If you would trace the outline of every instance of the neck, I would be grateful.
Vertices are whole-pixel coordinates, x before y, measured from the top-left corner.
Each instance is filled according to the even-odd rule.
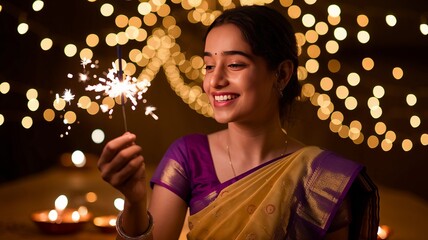
[[[225,138],[224,140],[231,153],[232,160],[236,167],[249,165],[251,167],[259,165],[267,161],[286,153],[286,149],[288,137],[281,127],[279,121],[276,123],[266,124],[254,126],[244,126],[239,124],[231,123],[228,124],[228,129],[225,133]]]

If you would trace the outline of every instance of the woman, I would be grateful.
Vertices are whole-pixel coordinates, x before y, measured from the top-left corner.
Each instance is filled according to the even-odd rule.
[[[136,136],[129,133],[110,141],[103,150],[99,160],[99,167],[103,178],[124,194],[126,203],[123,212],[118,216],[117,227],[120,237],[124,239],[178,239],[188,207],[190,211],[188,239],[375,239],[378,223],[378,197],[376,188],[365,174],[362,166],[323,149],[313,146],[306,146],[288,136],[282,127],[293,101],[301,93],[296,72],[298,64],[296,42],[291,25],[281,14],[265,6],[247,6],[225,11],[209,28],[205,40],[204,60],[207,68],[203,86],[213,108],[215,120],[228,125],[226,129],[209,135],[193,134],[180,138],[172,144],[164,156],[151,181],[153,189],[149,207],[147,212],[147,194],[144,163],[140,147],[134,144]]]

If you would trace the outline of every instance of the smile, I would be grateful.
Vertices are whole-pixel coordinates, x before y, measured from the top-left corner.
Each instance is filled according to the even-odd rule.
[[[214,96],[214,99],[219,102],[228,101],[234,99],[238,97],[238,95],[233,95],[230,94],[226,95],[218,95]]]

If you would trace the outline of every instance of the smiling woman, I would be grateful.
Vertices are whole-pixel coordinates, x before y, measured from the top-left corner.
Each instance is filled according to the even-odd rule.
[[[294,31],[287,19],[277,11],[265,6],[243,6],[224,11],[208,29],[205,42],[204,57],[206,68],[203,86],[212,107],[216,121],[228,125],[225,129],[207,134],[190,134],[179,138],[170,146],[157,168],[150,182],[153,189],[148,209],[146,181],[145,159],[133,133],[127,133],[108,142],[102,151],[98,164],[102,178],[125,195],[125,208],[118,216],[117,229],[121,239],[178,239],[188,208],[190,213],[188,220],[189,232],[188,239],[212,238],[231,239],[375,239],[379,223],[378,194],[376,187],[366,173],[364,167],[335,153],[316,146],[307,146],[290,136],[284,128],[284,122],[289,116],[287,110],[300,93],[297,75],[297,47]]]
[[[190,132],[210,133],[222,128],[211,117],[226,123],[233,117],[235,123],[248,124],[262,121],[263,113],[272,112],[276,114],[270,97],[295,99],[289,90],[280,92],[283,86],[274,79],[284,77],[273,68],[287,70],[291,66],[266,63],[267,69],[258,64],[264,52],[247,52],[253,48],[239,44],[239,50],[210,50],[203,56],[202,40],[206,29],[225,9],[234,8],[236,1],[150,1],[59,1],[24,0],[20,1],[1,1],[0,6],[0,134],[1,181],[8,181],[56,165],[60,153],[78,150],[100,153],[100,144],[123,132],[121,116],[103,114],[96,102],[113,107],[117,102],[102,95],[100,99],[86,93],[83,86],[95,83],[90,76],[84,84],[79,77],[81,57],[98,58],[109,66],[117,58],[115,46],[121,45],[130,73],[151,79],[152,89],[148,95],[156,107],[159,121],[144,117],[149,111],[138,109],[127,113],[130,127],[139,137],[136,144],[143,146],[145,160],[157,164],[170,143],[175,139]],[[245,142],[240,143],[235,136],[221,132],[208,140],[219,143],[208,150],[220,153],[219,160],[207,161],[215,163],[215,179],[222,175],[238,176],[247,168],[257,165],[253,151],[261,150],[257,156],[264,160],[281,156],[293,149],[293,136],[311,145],[336,151],[367,166],[367,171],[380,183],[413,192],[428,199],[428,191],[424,176],[428,163],[425,158],[428,139],[426,129],[428,89],[425,81],[419,81],[425,74],[425,59],[428,53],[424,19],[426,15],[423,0],[408,2],[377,0],[362,5],[357,3],[339,3],[327,1],[267,1],[269,6],[288,16],[296,31],[297,48],[300,64],[293,63],[294,71],[303,87],[303,96],[309,100],[292,108],[297,114],[290,115],[288,110],[283,110],[287,133],[268,144],[273,153]],[[238,73],[249,72],[256,61],[258,67],[254,74],[245,78],[249,81],[234,82]],[[90,136],[94,129],[100,129],[106,134],[103,140],[91,141]],[[254,77],[266,73],[267,85],[256,85]],[[68,102],[62,94],[66,88],[76,97]],[[249,43],[266,34],[257,34],[251,37],[241,37]],[[39,96],[28,98],[26,92],[35,88]],[[279,51],[275,44],[262,44],[263,48],[273,47],[273,51]],[[250,84],[260,87],[252,92],[245,90]],[[248,165],[241,164],[242,158],[255,160]],[[206,90],[201,85],[205,76]],[[274,209],[270,206],[265,208],[269,213]],[[256,92],[265,95],[253,97]],[[231,124],[231,129],[239,125]]]

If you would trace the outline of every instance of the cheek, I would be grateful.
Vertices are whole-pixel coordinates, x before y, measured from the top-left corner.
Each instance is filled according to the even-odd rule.
[[[202,83],[202,87],[205,93],[208,93],[209,89],[209,80],[204,77],[204,79]]]

